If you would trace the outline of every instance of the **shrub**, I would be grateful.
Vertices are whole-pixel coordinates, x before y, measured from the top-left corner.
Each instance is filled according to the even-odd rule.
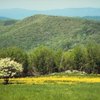
[[[12,58],[1,58],[0,61],[0,75],[3,79],[4,77],[4,83],[7,84],[8,84],[9,78],[12,77],[18,73],[23,71],[22,64],[20,64],[16,62],[13,60],[10,59]]]
[[[41,74],[45,74],[50,73],[55,71],[55,67],[54,52],[52,50],[46,47],[42,46],[39,47],[32,51],[29,55],[29,64],[30,62],[31,70],[34,66],[36,70]]]
[[[19,48],[15,47],[8,47],[10,48],[5,48],[0,50],[0,58],[6,58],[6,57],[10,58],[15,61],[21,63],[23,67],[23,75],[26,75],[28,70],[28,68],[27,70],[28,66],[27,55],[25,51]]]

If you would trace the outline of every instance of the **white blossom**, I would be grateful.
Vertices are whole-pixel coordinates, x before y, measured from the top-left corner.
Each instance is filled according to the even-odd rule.
[[[13,60],[10,59],[12,58],[1,58],[0,61],[0,77],[11,77],[15,75],[16,75],[17,72],[22,72],[23,71],[22,64],[19,63]]]

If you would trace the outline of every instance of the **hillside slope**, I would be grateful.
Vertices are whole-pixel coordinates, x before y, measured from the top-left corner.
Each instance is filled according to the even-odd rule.
[[[79,44],[85,44],[86,42],[91,40],[100,43],[100,22],[91,21],[84,19],[79,18],[65,17],[52,16],[42,15],[35,15],[24,19],[20,21],[18,21],[14,24],[4,29],[4,31],[0,31],[0,48],[5,47],[13,46],[17,46],[22,48],[28,50],[40,45],[44,45],[48,46],[52,48],[60,48],[67,49],[71,48],[76,45]]]

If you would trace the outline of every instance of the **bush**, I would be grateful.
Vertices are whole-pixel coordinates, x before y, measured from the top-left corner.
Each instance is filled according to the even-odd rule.
[[[74,57],[72,52],[71,51],[68,51],[64,52],[62,57],[61,60],[60,68],[62,71],[69,70],[73,70],[74,68]]]
[[[16,47],[11,47],[9,48],[5,48],[0,50],[0,58],[4,58],[9,57],[13,60],[18,62],[22,64],[23,66],[24,71],[23,69],[23,75],[26,75],[28,70],[27,69],[28,65],[27,54],[25,53],[26,52],[21,49]]]
[[[42,46],[39,47],[32,51],[29,55],[29,62],[32,70],[32,68],[35,68],[36,70],[37,71],[41,74],[47,74],[55,71],[56,65],[55,67],[54,53],[52,50],[46,47]]]
[[[4,77],[4,83],[7,84],[8,84],[9,78],[10,78],[19,73],[20,71],[21,73],[23,69],[21,64],[18,63],[13,60],[10,59],[12,58],[3,58],[1,59],[0,60],[0,75],[3,79]]]
[[[100,45],[99,45],[95,43],[91,43],[87,45],[87,60],[85,68],[85,71],[88,73],[100,73]]]

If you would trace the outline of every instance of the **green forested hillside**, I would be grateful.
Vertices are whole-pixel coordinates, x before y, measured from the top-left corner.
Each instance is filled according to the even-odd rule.
[[[89,41],[95,41],[98,43],[100,43],[100,22],[97,22],[84,19],[80,18],[64,17],[53,16],[41,15],[37,15],[33,16],[26,18],[11,25],[6,25],[8,26],[2,25],[0,23],[0,48],[12,46],[17,46],[26,50],[27,50],[31,49],[40,45],[44,45],[48,46],[52,48],[58,49],[59,48],[67,49],[72,48],[76,45],[79,44],[84,44]]]
[[[18,20],[10,19],[11,18],[0,17],[0,36],[1,38],[1,34],[2,34],[9,31],[8,29],[15,24]]]

